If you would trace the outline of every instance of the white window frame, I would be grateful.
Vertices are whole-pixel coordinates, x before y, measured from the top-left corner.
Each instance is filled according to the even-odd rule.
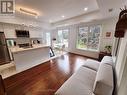
[[[94,25],[84,25],[77,27],[78,32],[77,32],[76,45],[75,44],[76,48],[76,49],[81,50],[90,51],[99,52],[100,50],[101,37],[102,33],[102,25],[100,24],[96,24]],[[79,48],[77,47],[78,41],[79,29],[84,27],[88,27],[88,33],[90,31],[90,27],[95,27],[96,26],[100,26],[100,33],[99,40],[98,49],[97,50],[85,48]],[[87,39],[87,43],[88,45],[88,41]],[[87,38],[88,38],[88,37],[87,36]]]

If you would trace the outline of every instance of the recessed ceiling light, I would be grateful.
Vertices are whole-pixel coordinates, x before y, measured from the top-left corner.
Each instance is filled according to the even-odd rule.
[[[66,16],[63,15],[60,17],[64,18]]]
[[[84,11],[87,11],[89,9],[86,7],[85,6]]]
[[[39,16],[35,16],[36,20],[38,17]]]
[[[52,20],[49,20],[49,23],[52,23]]]

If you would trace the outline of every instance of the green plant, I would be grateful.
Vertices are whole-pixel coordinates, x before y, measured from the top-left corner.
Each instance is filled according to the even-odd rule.
[[[106,46],[105,47],[106,52],[111,53],[112,47],[113,46],[108,45]]]

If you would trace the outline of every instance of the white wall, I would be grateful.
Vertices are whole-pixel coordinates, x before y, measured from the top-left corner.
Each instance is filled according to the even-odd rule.
[[[118,95],[126,95],[127,93],[127,56],[126,59],[125,64],[126,62],[124,69],[121,81],[120,85],[118,89]]]
[[[119,93],[121,93],[121,91],[122,89],[119,87],[124,87],[124,84],[122,84],[123,78],[127,77],[127,76],[123,76],[124,74],[124,72],[127,68],[125,68],[125,65],[127,67],[126,64],[127,66],[127,60],[126,62],[127,56],[127,33],[126,33],[124,38],[121,38],[120,48],[119,49],[117,58],[115,70],[116,70],[117,84],[117,89],[119,94],[117,95],[123,95]],[[120,91],[119,89],[120,89],[121,89]]]
[[[77,30],[79,26],[93,25],[97,25],[98,24],[102,25],[102,31],[100,39],[101,39],[100,42],[100,51],[103,51],[106,44],[107,45],[111,45],[112,47],[113,43],[113,38],[115,29],[115,25],[117,20],[117,18],[110,18],[110,19],[95,21],[85,23],[73,24],[68,26],[64,26],[64,22],[63,24],[62,22],[63,26],[58,24],[54,24],[57,25],[53,27],[55,28],[52,30],[52,38],[55,38],[53,37],[57,38],[57,30],[60,29],[68,28],[70,30],[69,35],[69,46],[68,51],[74,53],[83,55],[95,58],[99,58],[98,57],[99,50],[98,52],[83,50],[76,49],[76,45],[77,37],[78,30]],[[106,38],[105,36],[106,32],[110,32],[112,33],[110,38]],[[57,27],[60,26],[62,27]]]
[[[113,42],[115,29],[116,24],[117,20],[117,18],[113,18],[109,19],[102,21],[102,33],[101,40],[100,51],[103,51],[105,46],[108,45],[109,45],[113,46]],[[111,36],[112,37],[108,38],[105,37],[106,33],[107,32],[111,32]]]
[[[43,41],[41,41],[45,44],[47,44],[46,39],[46,34],[47,32],[51,34],[50,35],[52,36],[51,29],[50,28],[48,29],[43,29],[43,31],[44,31],[42,35]],[[51,38],[52,38],[53,37],[51,37]]]
[[[127,93],[127,56],[126,59],[125,64],[126,62],[122,76],[121,82],[118,89],[117,95],[126,95]]]

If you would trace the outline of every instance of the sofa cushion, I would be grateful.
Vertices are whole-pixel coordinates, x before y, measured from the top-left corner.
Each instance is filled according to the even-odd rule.
[[[101,63],[95,60],[89,59],[88,58],[83,66],[89,68],[93,70],[98,71],[98,69],[100,64]]]
[[[107,64],[113,66],[113,60],[111,56],[104,56],[101,62],[102,63]]]
[[[59,95],[92,95],[93,93],[93,87],[96,75],[96,72],[95,71],[85,67],[80,67],[79,70],[70,77],[57,91],[56,94]]]
[[[96,79],[94,84],[93,91],[95,95],[112,95],[113,89],[113,71],[112,66],[105,64],[100,64],[100,66],[97,73]]]

